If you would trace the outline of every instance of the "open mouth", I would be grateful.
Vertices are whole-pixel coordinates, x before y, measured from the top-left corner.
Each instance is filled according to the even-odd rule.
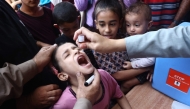
[[[77,59],[78,63],[80,66],[84,66],[88,64],[88,62],[85,57],[86,56],[80,55]]]
[[[129,35],[136,35],[136,33],[129,33]]]

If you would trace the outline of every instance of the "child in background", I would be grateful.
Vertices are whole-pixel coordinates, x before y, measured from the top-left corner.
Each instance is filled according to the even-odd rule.
[[[56,5],[55,5],[54,9],[52,13],[53,14],[53,18],[55,22],[54,26],[56,26],[62,33],[63,34],[54,41],[58,44],[66,42],[76,43],[75,42],[73,39],[74,33],[78,28],[79,30],[79,25],[80,21],[79,12],[77,11],[75,6],[71,3],[63,1],[64,2],[61,2]]]
[[[101,85],[100,92],[96,101],[93,105],[93,109],[108,109],[111,98],[116,98],[120,106],[124,109],[131,109],[131,108],[125,96],[124,96],[117,83],[107,72],[101,69],[98,70],[94,68],[86,54],[80,49],[75,45],[71,43],[64,43],[56,48],[53,53],[52,56],[52,63],[54,67],[58,70],[57,77],[62,81],[68,81],[68,85],[66,89],[63,92],[59,100],[55,104],[52,108],[55,109],[73,109],[74,105],[76,102],[76,93],[78,85],[78,82],[76,76],[76,72],[80,72],[84,75],[86,80],[95,72],[96,72],[100,73],[101,79]]]
[[[79,24],[80,20],[79,13],[76,8],[73,4],[69,2],[64,1],[60,3],[59,3],[54,7],[53,14],[54,21],[56,22],[55,26],[60,29],[61,32],[62,30],[62,35],[60,37],[56,38],[55,43],[59,45],[59,44],[67,42],[71,42],[71,43],[75,44],[75,41],[73,39],[74,34],[77,29],[79,29]],[[90,58],[91,62],[94,66],[94,67],[99,68],[92,52],[90,49],[85,49],[84,51],[88,56]]]
[[[127,9],[126,8],[125,17],[126,27],[126,31],[129,36],[140,34],[143,34],[147,32],[151,27],[153,22],[152,23],[151,16],[151,10],[149,6],[142,2],[136,2],[136,3],[132,5]]]
[[[118,39],[122,37],[117,34],[120,27],[121,27],[122,21],[122,10],[121,6],[119,2],[115,0],[99,0],[101,1],[97,2],[94,13],[95,19],[96,27],[99,31],[100,34],[105,37],[113,39]],[[135,75],[133,75],[137,72],[139,74],[141,73],[150,70],[147,68],[135,69],[131,69],[124,72],[126,73],[119,74],[115,72],[117,72],[123,70],[123,64],[127,58],[127,52],[125,51],[121,51],[123,52],[103,53],[94,52],[95,57],[98,64],[100,68],[105,70],[109,72],[115,79],[119,81],[123,81],[130,78],[137,76]],[[117,77],[121,77],[120,76],[125,78],[123,79],[124,78],[121,79]]]
[[[85,21],[86,19],[84,27],[86,27],[91,30],[93,30],[95,27],[93,19],[93,13],[95,6],[95,5],[98,1],[102,1],[100,0],[74,0],[74,3],[76,7],[79,11],[84,11],[86,12],[86,16]],[[136,2],[138,0],[115,0],[118,1],[123,5],[125,5],[122,7],[128,7],[132,4]],[[107,0],[108,2],[110,1],[108,0]]]
[[[126,27],[127,34],[131,36],[132,38],[132,35],[143,34],[147,32],[150,28],[152,24],[151,17],[151,10],[149,6],[144,3],[140,2],[137,2],[129,7],[126,11],[125,17]],[[155,62],[155,58],[151,57],[146,57],[148,58],[133,58],[129,60],[131,61],[125,61],[123,67],[128,70],[132,69],[136,69],[141,68],[153,66]],[[129,79],[122,84],[122,89],[125,93],[126,92],[132,87],[138,84],[143,83],[147,80],[147,74],[148,76],[149,79],[150,74],[148,74],[150,72],[142,72],[140,75],[137,73],[139,72],[133,72],[137,75],[139,75],[139,76],[134,77]],[[126,72],[123,72],[114,73],[113,77],[115,77],[115,74],[117,75],[121,75],[119,79],[124,79],[122,75]]]
[[[48,46],[54,44],[55,42],[55,40],[60,34],[59,30],[53,26],[54,23],[52,15],[52,11],[48,8],[47,7],[43,7],[39,6],[39,4],[40,0],[31,1],[29,0],[21,0],[22,2],[22,4],[20,8],[17,12],[18,15],[20,19],[31,33],[35,40],[36,40],[36,44],[40,47]]]

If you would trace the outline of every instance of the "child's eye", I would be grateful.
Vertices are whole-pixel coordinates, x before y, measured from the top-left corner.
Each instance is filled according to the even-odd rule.
[[[67,58],[69,55],[70,54],[66,54],[65,58]]]
[[[102,27],[105,25],[103,24],[98,24]]]
[[[125,25],[128,27],[131,25],[127,24]]]
[[[113,23],[109,25],[114,26],[117,24]]]
[[[136,28],[137,27],[141,26],[139,24],[135,24]]]

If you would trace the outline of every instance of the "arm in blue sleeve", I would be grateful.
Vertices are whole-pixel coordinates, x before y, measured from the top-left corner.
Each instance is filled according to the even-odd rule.
[[[141,35],[137,35],[132,37],[129,37],[125,38],[127,52],[128,52],[129,57],[133,58],[142,57],[190,57],[190,26],[186,27],[176,26],[178,27],[167,29],[161,29],[157,31],[149,32],[145,34]]]

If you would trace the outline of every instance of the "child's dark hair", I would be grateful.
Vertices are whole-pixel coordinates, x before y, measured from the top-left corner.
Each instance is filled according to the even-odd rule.
[[[148,5],[144,3],[139,1],[140,2],[137,2],[133,4],[128,8],[126,9],[125,14],[126,15],[130,13],[133,13],[140,14],[144,15],[146,20],[149,21],[151,21],[151,17],[152,17],[151,13],[151,9]]]
[[[57,4],[54,8],[53,13],[52,11],[54,21],[59,25],[63,24],[65,22],[71,23],[75,21],[78,17],[79,13],[76,8],[73,4],[69,2],[64,1],[62,2]]]
[[[60,46],[64,44],[65,44],[67,43],[62,43],[58,45],[54,50],[52,54],[51,59],[52,64],[58,72],[59,73],[62,71],[64,70],[62,69],[61,68],[56,57],[57,51]]]
[[[101,11],[110,10],[118,15],[119,19],[121,20],[123,17],[122,11],[123,13],[122,8],[122,7],[118,0],[98,0],[95,6],[93,17],[94,18],[96,19],[97,16]]]

